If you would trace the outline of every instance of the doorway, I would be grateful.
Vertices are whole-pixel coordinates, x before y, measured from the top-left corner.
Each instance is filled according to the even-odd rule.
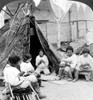
[[[30,53],[32,56],[32,61],[31,62],[35,69],[36,69],[35,62],[35,60],[37,56],[39,53],[39,51],[42,47],[38,38],[36,34],[31,36],[30,37]]]

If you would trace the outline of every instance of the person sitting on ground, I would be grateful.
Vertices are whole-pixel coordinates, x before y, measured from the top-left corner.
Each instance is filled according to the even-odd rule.
[[[62,52],[66,52],[66,48],[68,47],[66,43],[64,42],[60,42],[60,48],[57,49],[57,50]]]
[[[65,58],[64,57],[66,54],[65,55],[66,51],[67,46],[68,47],[67,43],[63,42],[60,43],[60,48],[57,49],[57,51],[61,56],[61,58]]]
[[[31,63],[32,56],[29,54],[25,54],[23,58],[23,60],[20,65],[20,69],[21,71],[26,73],[27,74],[35,73],[33,72],[35,71],[33,65]]]
[[[37,68],[35,72],[40,74],[40,72],[44,72],[45,75],[49,75],[50,73],[49,68],[48,70],[49,64],[49,62],[47,57],[44,53],[42,49],[40,49],[39,54],[36,58],[36,64]]]
[[[31,54],[25,54],[23,57],[23,61],[21,61],[20,68],[21,71],[26,73],[25,74],[25,75],[29,75],[28,76],[32,74],[36,76],[38,80],[39,86],[41,86],[40,74],[35,73],[35,70],[32,64],[31,63],[32,58]]]
[[[3,71],[4,75],[4,79],[6,83],[8,83],[12,86],[19,86],[21,88],[25,88],[32,85],[35,90],[40,98],[42,98],[45,96],[41,95],[40,89],[37,81],[37,78],[34,76],[36,75],[31,75],[26,77],[25,75],[24,77],[24,72],[22,72],[19,70],[18,69],[20,66],[21,60],[19,56],[10,56],[8,60],[8,64],[6,66]]]
[[[72,72],[74,72],[77,61],[77,57],[79,57],[77,55],[73,54],[74,51],[72,47],[70,46],[69,45],[66,49],[66,54],[67,56],[61,60],[60,65],[59,71],[59,75],[57,76],[59,76],[59,80],[63,78],[63,74],[64,72],[68,73],[69,79],[68,77],[68,81],[73,80]]]
[[[92,71],[93,69],[93,59],[90,54],[90,51],[86,48],[84,48],[82,52],[82,54],[83,55],[79,56],[77,63],[77,65],[75,69],[76,69],[75,76],[74,82],[75,81],[79,80],[78,79],[79,73],[81,71]],[[87,82],[90,78],[90,73],[88,77],[87,78]]]

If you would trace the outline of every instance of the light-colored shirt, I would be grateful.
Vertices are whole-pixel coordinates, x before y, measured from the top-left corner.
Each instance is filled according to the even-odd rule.
[[[7,64],[3,71],[4,75],[4,78],[5,82],[10,83],[10,85],[11,85],[15,86],[20,84],[21,82],[22,84],[22,80],[19,80],[18,75],[20,72],[16,67],[13,67],[8,64]]]
[[[67,54],[65,52],[59,51],[58,52],[61,56],[62,59],[65,58],[63,59],[67,58]]]
[[[39,56],[39,54],[36,58],[36,65],[38,68],[38,63],[39,65],[40,61],[43,61],[45,66],[47,67],[49,64],[49,62],[47,56],[45,55],[42,57]]]
[[[89,54],[88,57],[84,57],[82,54],[78,59],[77,66],[89,64],[92,69],[93,67],[93,59]]]
[[[22,62],[20,65],[20,70],[23,72],[27,72],[25,73],[30,72],[34,72],[34,68],[30,62],[26,63],[27,62]]]
[[[75,68],[78,60],[78,56],[74,54],[70,57],[67,57],[67,58],[60,60],[62,61],[60,62],[65,61],[71,62],[70,66],[71,64],[71,68]]]

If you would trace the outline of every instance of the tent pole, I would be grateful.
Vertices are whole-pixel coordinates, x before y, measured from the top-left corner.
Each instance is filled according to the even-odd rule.
[[[32,5],[31,3],[30,10],[31,16],[33,16],[33,11],[32,13],[33,10]]]
[[[11,17],[12,17],[8,12],[3,9],[2,9],[5,13]]]
[[[14,14],[14,16],[17,12],[21,4],[19,3],[17,8]]]
[[[6,7],[11,16],[14,16],[9,9],[7,5]]]

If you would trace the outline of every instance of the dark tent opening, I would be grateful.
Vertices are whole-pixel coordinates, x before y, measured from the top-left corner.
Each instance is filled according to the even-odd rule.
[[[34,21],[35,20],[34,17],[35,16],[31,17],[30,28],[31,29],[30,34],[31,32],[30,41],[30,53],[32,56],[32,61],[31,62],[35,69],[36,69],[35,62],[36,57],[39,53],[39,49],[42,49],[42,46],[41,45],[38,37],[37,34]]]
[[[31,27],[31,33],[32,33],[30,37],[30,53],[32,56],[32,61],[31,62],[35,69],[36,69],[35,62],[37,56],[38,56],[40,48],[41,49],[44,51],[41,45],[41,44],[36,32],[36,29]],[[51,65],[51,61],[49,61],[49,65]],[[45,53],[46,52],[44,52],[44,53]],[[50,68],[50,70],[51,70],[51,69]]]
[[[34,15],[32,18],[31,16],[30,25],[30,35],[31,33],[30,40],[30,53],[32,56],[32,61],[31,62],[32,64],[35,68],[36,70],[35,61],[36,57],[39,53],[39,50],[42,49],[47,56],[48,58],[50,67],[49,68],[51,72],[53,68],[53,66],[57,64],[56,62],[57,60],[53,54],[51,50],[50,50],[47,42],[42,34],[42,32],[37,28],[35,24],[35,20]],[[55,61],[56,64],[54,64]]]
[[[41,45],[37,36],[36,35],[32,35],[31,37],[30,35],[30,53],[32,56],[32,62],[33,66],[35,66],[36,69],[35,63],[35,59],[39,52],[39,49],[41,49]]]
[[[54,72],[55,71],[57,75],[59,68],[59,63],[60,61],[58,57],[52,50],[53,48],[51,49],[48,42],[47,41],[43,35],[43,34],[40,29],[38,25],[35,20],[34,16],[26,16],[24,21],[23,25],[20,26],[18,32],[16,32],[16,35],[14,31],[12,33],[14,34],[12,34],[10,39],[9,37],[9,41],[8,46],[6,45],[5,45],[1,53],[0,62],[0,63],[3,69],[6,66],[4,65],[8,62],[4,62],[4,63],[3,65],[3,61],[8,57],[10,53],[12,54],[16,54],[20,56],[21,57],[25,56],[24,55],[24,54],[29,53],[32,55],[32,62],[31,62],[35,68],[36,70],[35,61],[36,57],[39,53],[39,49],[42,49],[47,57],[48,57],[49,63],[50,67],[49,65],[50,72]],[[2,43],[4,39],[7,39],[7,37],[5,38],[3,38],[3,33],[6,37],[6,33],[5,32],[10,29],[9,25],[6,24],[1,30],[0,28],[1,35],[0,33],[1,39],[0,38],[1,42]]]

